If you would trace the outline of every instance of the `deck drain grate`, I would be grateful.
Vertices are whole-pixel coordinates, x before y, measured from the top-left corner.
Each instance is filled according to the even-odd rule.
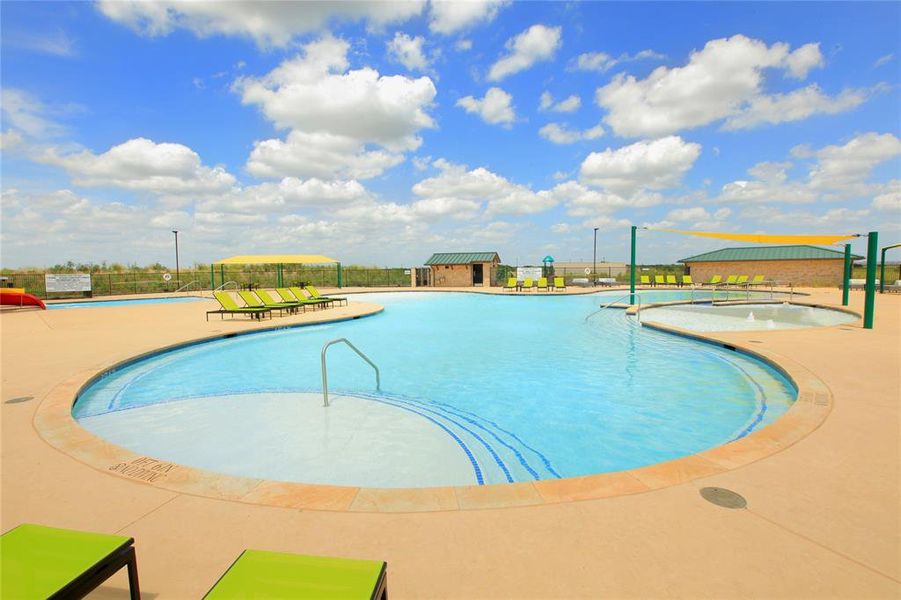
[[[705,487],[700,490],[701,496],[707,501],[722,507],[733,509],[746,508],[748,503],[744,497],[733,491],[724,488],[710,487]]]
[[[21,396],[23,397],[18,397],[10,399],[5,401],[4,404],[13,404],[26,402],[31,400],[35,397],[31,396]]]

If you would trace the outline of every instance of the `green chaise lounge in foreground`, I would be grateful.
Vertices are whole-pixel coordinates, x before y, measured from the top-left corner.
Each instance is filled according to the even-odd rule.
[[[287,598],[324,600],[335,599],[356,599],[387,600],[387,568],[385,562],[377,561],[322,557],[254,550],[247,549],[243,552],[203,598],[210,599],[257,598]]]
[[[503,289],[506,291],[507,290],[514,290],[514,292],[517,288],[517,280],[515,277],[511,277],[509,278],[508,278],[507,282]]]
[[[238,291],[239,295],[248,307],[253,308],[266,308],[272,310],[278,310],[280,315],[286,310],[290,313],[296,311],[297,305],[293,303],[277,303],[273,305],[266,305],[258,295],[250,291],[243,291]]]
[[[547,292],[549,287],[548,284],[548,279],[545,277],[540,277],[538,280],[537,284],[536,289],[543,289]]]
[[[554,287],[555,291],[558,290],[565,290],[566,288],[565,281],[564,277],[554,277]]]
[[[347,305],[347,299],[343,297],[322,296],[319,292],[317,288],[311,284],[307,284],[304,288],[310,295],[314,300],[327,300],[339,303],[343,301],[344,304]]]
[[[327,309],[332,303],[332,301],[328,299],[316,299],[312,298],[300,288],[295,286],[293,286],[288,288],[298,299],[307,302],[311,305],[317,305]]]
[[[284,301],[276,301],[269,293],[269,292],[263,289],[257,289],[255,293],[258,296],[265,306],[275,309],[276,308],[283,308],[296,313],[298,309],[303,307],[303,303],[294,300]]]
[[[207,322],[210,314],[219,314],[222,319],[224,314],[247,314],[254,318],[262,319],[263,315],[267,314],[271,317],[271,309],[263,307],[239,307],[231,296],[227,292],[221,291],[214,291],[213,296],[219,302],[221,309],[209,311],[205,312]]]
[[[302,307],[304,311],[307,306],[311,306],[315,309],[317,306],[321,306],[323,303],[309,299],[309,298],[302,294],[299,298],[287,288],[276,288],[276,291],[284,302],[292,302],[299,303]]]
[[[643,285],[650,285],[651,283],[650,276],[646,275],[640,275],[640,284]]]
[[[21,524],[0,536],[0,597],[12,599],[27,598],[84,598],[123,567],[127,567],[131,600],[138,600],[140,596],[134,540],[129,537],[54,528],[31,524]]]

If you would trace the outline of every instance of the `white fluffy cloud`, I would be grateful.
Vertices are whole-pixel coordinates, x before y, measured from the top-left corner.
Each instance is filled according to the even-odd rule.
[[[901,140],[891,133],[880,134],[871,132],[857,136],[841,146],[835,145],[827,146],[814,153],[819,163],[809,172],[809,181],[813,188],[833,188],[853,185],[867,180],[875,168],[886,161],[901,155]]]
[[[649,49],[638,51],[635,55],[623,54],[618,57],[613,57],[606,53],[602,52],[591,52],[578,55],[571,63],[570,69],[574,70],[591,71],[604,73],[618,64],[652,59],[657,60],[665,59],[665,56]]]
[[[487,203],[487,214],[532,214],[544,211],[556,204],[557,200],[542,192],[537,193],[526,187],[512,182],[482,167],[470,170],[464,165],[454,164],[440,158],[433,163],[441,172],[438,176],[422,180],[412,187],[413,193],[423,199],[463,200]]]
[[[901,181],[895,180],[888,185],[889,189],[884,193],[880,194],[873,199],[872,207],[879,211],[897,213],[901,212]]]
[[[267,140],[257,143],[248,163],[248,169],[255,174],[269,176],[370,177],[401,161],[400,152],[418,149],[422,140],[417,134],[421,129],[434,127],[434,121],[428,113],[437,91],[429,77],[382,76],[372,68],[348,70],[348,42],[332,38],[325,38],[305,45],[300,56],[284,61],[266,76],[239,78],[232,87],[241,94],[243,104],[257,104],[265,116],[278,127],[292,130],[285,140]],[[369,146],[381,146],[386,151],[374,150]]]
[[[511,0],[431,0],[429,22],[429,27],[432,32],[445,35],[453,34],[473,26],[481,22],[489,22],[493,20],[501,8],[509,4]]]
[[[472,96],[467,96],[458,100],[456,105],[462,107],[466,112],[476,114],[489,124],[500,124],[509,127],[516,119],[515,110],[512,104],[512,96],[499,87],[491,87],[482,99],[478,99]]]
[[[208,193],[225,191],[235,184],[235,178],[221,167],[204,167],[197,153],[184,145],[171,143],[157,143],[144,138],[135,138],[113,147],[99,155],[88,150],[67,154],[60,154],[53,148],[47,150],[38,160],[64,168],[73,178],[75,184],[81,186],[107,186],[172,194],[191,193]]]
[[[678,185],[684,173],[690,169],[700,154],[702,148],[699,144],[686,142],[678,136],[669,136],[658,140],[638,142],[615,150],[609,148],[602,152],[592,152],[583,162],[580,169],[580,177],[583,182],[620,194],[631,194],[642,189],[662,189]]]
[[[604,130],[601,124],[582,131],[570,129],[565,124],[555,123],[549,123],[539,129],[539,135],[553,143],[561,145],[574,143],[579,141],[596,139],[604,135]]]
[[[562,112],[563,113],[573,112],[579,109],[581,105],[581,98],[577,95],[572,95],[556,103],[551,92],[546,91],[540,96],[539,110],[544,111]]]
[[[598,89],[596,95],[597,104],[608,111],[604,120],[621,136],[659,136],[727,119],[726,127],[733,129],[750,127],[761,123],[799,120],[815,114],[832,113],[850,109],[863,102],[862,92],[849,90],[834,98],[825,95],[815,86],[767,97],[763,92],[764,70],[779,69],[792,78],[803,79],[811,69],[823,64],[818,44],[807,44],[791,52],[788,44],[778,42],[769,47],[764,42],[736,34],[732,38],[712,40],[700,51],[693,52],[685,66],[676,68],[658,67],[646,79],[640,80],[631,75],[619,74],[608,84]]]
[[[412,37],[401,32],[397,32],[392,40],[386,43],[388,54],[391,58],[411,71],[424,71],[428,69],[429,63],[423,51],[423,46],[425,39],[421,36]]]
[[[506,44],[507,54],[501,58],[490,67],[487,78],[491,81],[498,81],[508,76],[529,68],[537,62],[552,59],[562,42],[562,29],[558,27],[548,27],[537,23],[513,38],[509,39]]]
[[[8,128],[13,128],[32,137],[43,137],[57,135],[63,131],[63,127],[48,117],[48,108],[35,96],[23,90],[9,87],[4,87],[0,92],[0,109],[2,109],[2,117],[3,125]]]
[[[685,224],[696,230],[721,230],[727,226],[726,220],[731,214],[731,209],[725,207],[717,209],[712,213],[703,207],[695,207],[679,208],[668,211],[662,220],[654,223],[644,223],[644,226],[651,228],[670,228]]]
[[[164,36],[177,29],[186,29],[198,36],[226,35],[251,38],[261,47],[288,45],[296,36],[325,29],[332,20],[365,21],[377,28],[405,21],[422,13],[425,0],[407,0],[395,2],[357,0],[350,2],[276,2],[249,0],[208,0],[200,2],[186,2],[178,0],[100,0],[97,6],[105,16],[147,36]]]
[[[617,210],[627,208],[642,208],[654,206],[661,203],[664,199],[661,195],[654,193],[639,193],[628,198],[618,194],[591,189],[575,181],[566,181],[543,193],[556,201],[565,205],[569,215],[577,217],[590,217],[602,215],[609,215]]]

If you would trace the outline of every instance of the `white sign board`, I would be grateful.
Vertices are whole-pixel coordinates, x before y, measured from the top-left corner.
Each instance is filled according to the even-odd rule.
[[[66,292],[78,292],[91,291],[91,276],[88,274],[75,274],[71,275],[65,274],[45,274],[45,285],[47,293]]]
[[[164,281],[169,282],[172,278],[171,274],[169,273],[165,273],[162,277]]]
[[[536,279],[542,277],[542,267],[517,267],[517,280],[521,281],[527,278]]]

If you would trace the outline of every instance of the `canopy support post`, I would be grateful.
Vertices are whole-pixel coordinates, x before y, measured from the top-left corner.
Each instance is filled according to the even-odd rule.
[[[215,275],[214,266],[211,262],[210,267],[211,289],[211,290],[215,289]]]
[[[844,249],[844,261],[842,295],[842,306],[848,306],[849,302],[849,292],[851,269],[851,244],[845,244]]]
[[[224,264],[220,264],[220,286],[224,286],[225,280],[225,271]]]
[[[635,282],[636,260],[636,233],[637,227],[634,225],[631,226],[631,252],[630,275],[630,305],[634,305],[635,301]]]
[[[878,252],[878,232],[869,232],[868,237],[868,245],[865,296],[864,319],[864,329],[873,329],[875,301],[875,292],[876,260]]]
[[[343,271],[342,266],[340,262],[338,262],[337,265],[337,285],[338,289],[343,288]]]
[[[884,293],[885,277],[885,253],[890,248],[886,247],[881,250],[880,273],[880,281],[879,290],[880,294]]]

